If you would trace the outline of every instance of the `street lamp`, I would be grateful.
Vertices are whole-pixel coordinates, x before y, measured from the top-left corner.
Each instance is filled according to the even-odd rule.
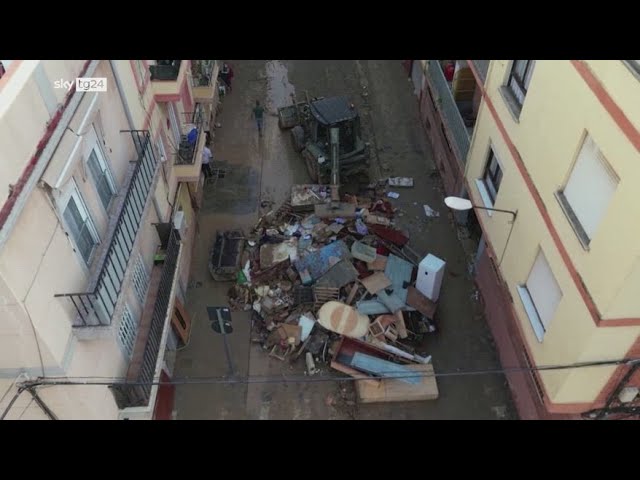
[[[472,209],[479,209],[511,214],[512,218],[510,222],[511,226],[503,251],[498,264],[500,266],[507,248],[513,229],[514,223],[517,216],[517,211],[498,209],[475,205],[468,199],[452,196],[444,198],[444,200],[446,205],[453,210],[462,211],[466,211]]]

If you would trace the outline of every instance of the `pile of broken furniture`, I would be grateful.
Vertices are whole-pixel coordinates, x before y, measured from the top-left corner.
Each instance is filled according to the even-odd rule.
[[[252,341],[260,343],[270,356],[283,360],[295,361],[305,359],[307,376],[319,373],[322,363],[355,378],[359,402],[423,400],[438,398],[438,389],[430,356],[416,351],[411,345],[428,333],[435,331],[436,302],[416,288],[418,257],[407,245],[408,237],[394,227],[394,207],[385,199],[386,181],[361,188],[356,195],[344,195],[341,201],[353,204],[355,213],[350,218],[317,216],[309,206],[330,197],[330,186],[295,186],[291,199],[278,209],[266,212],[249,235],[235,285],[228,291],[231,309],[252,310]]]

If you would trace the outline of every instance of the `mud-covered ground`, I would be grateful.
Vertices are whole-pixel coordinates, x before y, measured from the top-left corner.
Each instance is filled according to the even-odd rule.
[[[225,97],[213,148],[215,164],[225,170],[225,177],[207,188],[200,216],[192,267],[192,275],[186,307],[192,317],[193,329],[189,344],[177,353],[175,378],[222,379],[218,381],[176,386],[176,419],[507,419],[516,418],[504,375],[489,373],[469,373],[500,368],[488,328],[476,301],[473,283],[468,273],[469,259],[463,249],[450,214],[444,206],[441,182],[434,170],[432,151],[419,122],[416,98],[399,61],[351,60],[327,61],[244,61],[231,61],[235,71],[233,92]],[[356,404],[353,381],[337,382],[341,374],[324,369],[318,378],[334,376],[336,381],[288,382],[286,376],[303,376],[304,360],[293,365],[270,357],[259,345],[250,343],[250,313],[233,312],[233,333],[227,337],[233,365],[228,366],[222,337],[211,329],[206,306],[227,306],[227,290],[231,284],[214,282],[207,271],[207,256],[215,232],[232,228],[250,230],[264,210],[260,206],[261,200],[271,200],[278,206],[288,197],[292,183],[310,183],[305,165],[292,148],[289,134],[279,130],[274,110],[290,103],[290,94],[303,95],[306,90],[310,96],[349,95],[360,111],[366,140],[370,142],[373,155],[371,167],[373,177],[394,175],[414,177],[415,188],[397,188],[400,198],[391,201],[400,209],[395,222],[410,234],[410,247],[421,256],[431,253],[447,261],[447,272],[439,300],[438,333],[426,336],[422,350],[432,354],[440,395],[435,401],[368,405]],[[250,112],[257,99],[266,105],[270,113],[265,120],[265,133],[260,138]],[[439,217],[427,218],[422,207],[426,204],[439,213]]]

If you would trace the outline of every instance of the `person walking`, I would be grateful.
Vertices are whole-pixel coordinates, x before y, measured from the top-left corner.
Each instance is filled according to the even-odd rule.
[[[256,100],[256,105],[253,109],[253,114],[258,128],[259,136],[262,136],[263,125],[264,119],[264,113],[265,111],[258,100]]]
[[[211,166],[210,164],[212,157],[212,153],[208,146],[205,146],[203,150],[202,157],[202,170],[205,176],[205,181],[212,176]]]
[[[234,74],[233,69],[226,63],[224,63],[220,71],[219,75],[222,79],[227,89],[231,92],[232,90],[232,81]]]

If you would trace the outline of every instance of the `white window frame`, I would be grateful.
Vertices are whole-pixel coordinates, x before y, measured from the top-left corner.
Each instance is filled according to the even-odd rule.
[[[146,73],[144,65],[143,60],[135,60],[136,65],[137,69],[137,73],[139,78],[141,89],[144,84],[145,79],[146,77]]]
[[[134,314],[128,304],[125,302],[119,326],[117,338],[119,347],[127,359],[130,360],[134,352],[137,337],[139,328],[139,317]]]
[[[528,93],[533,72],[535,68],[536,60],[513,60],[509,69],[506,86],[509,90],[518,104],[521,109]],[[527,62],[525,66],[525,72],[523,78],[515,71],[516,67],[520,61]]]
[[[592,136],[587,131],[583,136],[575,160],[572,165],[564,186],[555,194],[569,222],[583,247],[588,250],[590,245],[606,215],[606,210],[615,195],[620,179],[607,160]],[[585,207],[572,204],[571,198],[566,195],[566,191],[572,180],[580,161],[593,161],[598,162],[603,171],[603,174],[608,176],[608,180],[615,184],[613,191],[608,199],[607,205],[601,213],[600,218],[596,220],[596,226],[592,228],[590,232],[586,229],[583,222],[580,218],[583,214]],[[582,156],[584,151],[590,148],[596,158],[589,157],[585,160]]]
[[[490,142],[486,156],[486,160],[482,170],[481,177],[476,179],[475,182],[481,197],[484,206],[488,208],[493,208],[495,203],[497,200],[500,188],[504,180],[504,170],[503,165],[496,153],[494,146]],[[485,180],[487,169],[492,158],[492,156],[501,172],[500,184],[495,193],[495,200],[493,200],[488,186]],[[485,211],[490,218],[493,212],[489,211]],[[491,185],[495,188],[495,186]]]
[[[66,227],[75,250],[88,266],[91,262],[95,254],[96,247],[100,244],[100,238],[91,214],[86,204],[74,179],[72,179],[69,187],[66,193],[61,200],[60,205],[64,205],[61,209],[60,215]],[[73,233],[73,229],[68,224],[65,213],[72,198],[88,227],[89,232],[93,238],[94,242],[94,246],[88,259],[85,259],[80,251],[77,241]]]
[[[625,65],[636,78],[640,80],[640,60],[622,60]]]
[[[165,162],[167,159],[166,151],[162,135],[159,135],[156,141],[156,149],[158,153],[159,159],[160,161]]]
[[[86,163],[87,168],[92,176],[97,195],[99,197],[100,203],[107,212],[117,192],[116,184],[109,164],[106,159],[97,139],[87,156]],[[98,165],[101,169],[104,176],[111,191],[111,197],[108,204],[105,205],[99,191],[99,187],[98,187],[100,179],[96,177],[96,176],[89,164],[90,158],[94,152]]]
[[[173,102],[168,102],[168,112],[169,116],[171,133],[176,143],[175,148],[177,149],[179,148],[182,132],[178,118],[178,114],[176,104]]]
[[[563,297],[563,293],[544,252],[540,249],[537,254],[528,275],[526,283],[517,286],[517,290],[528,318],[537,340],[542,343],[552,321],[557,314],[558,309]],[[541,317],[539,308],[536,304],[528,285],[531,281],[531,276],[536,268],[537,264],[540,259],[544,262],[543,268],[546,268],[552,281],[550,282],[544,282],[545,285],[554,284],[557,289],[559,296],[551,314],[546,318]]]

